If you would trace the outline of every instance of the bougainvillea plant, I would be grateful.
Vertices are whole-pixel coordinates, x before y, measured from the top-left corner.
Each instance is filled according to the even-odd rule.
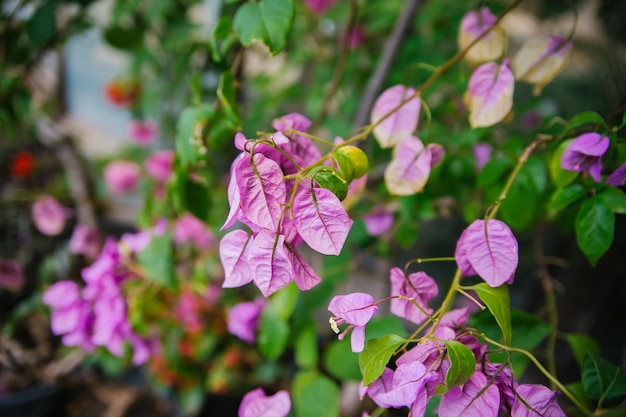
[[[88,264],[75,279],[58,280],[47,288],[42,299],[51,311],[51,329],[67,345],[146,366],[161,384],[177,390],[185,412],[197,410],[205,390],[220,393],[240,389],[239,417],[345,416],[339,401],[343,386],[362,416],[393,415],[389,409],[402,409],[411,416],[622,416],[626,397],[626,372],[601,357],[595,342],[585,335],[569,333],[563,336],[581,371],[577,383],[563,383],[556,371],[556,343],[560,333],[554,280],[549,274],[541,242],[529,250],[528,230],[561,220],[591,266],[609,250],[615,233],[615,215],[626,213],[624,150],[619,135],[624,123],[587,110],[566,120],[546,117],[524,103],[547,91],[575,52],[574,35],[546,34],[522,42],[507,33],[507,22],[523,0],[500,5],[426,4],[418,11],[431,25],[412,41],[393,69],[382,70],[384,81],[373,87],[360,75],[375,59],[388,60],[394,47],[377,41],[383,31],[408,24],[387,15],[413,16],[417,2],[390,2],[273,0],[225,2],[211,33],[199,35],[195,24],[184,20],[193,13],[190,1],[153,10],[119,0],[103,32],[105,41],[132,56],[129,75],[117,77],[104,88],[105,98],[120,111],[130,111],[129,140],[140,146],[106,163],[101,175],[105,196],[125,196],[143,190],[145,203],[137,218],[137,232],[103,240],[95,229],[78,224],[68,247]],[[548,320],[513,308],[511,298],[531,258],[539,264]],[[425,256],[417,250],[421,221],[437,218],[463,220],[460,230],[440,232],[449,241],[448,252]],[[33,224],[45,235],[61,234],[72,214],[47,193],[32,204]],[[368,271],[386,286],[383,292],[352,276],[358,263],[377,264]],[[23,280],[19,268],[5,260],[4,286]],[[165,103],[191,102],[174,123]],[[11,166],[14,177],[29,176],[27,159]],[[436,66],[418,61],[412,49],[430,51]],[[164,80],[188,84],[182,101]],[[170,30],[185,34],[170,43],[160,32]],[[374,93],[362,112],[360,98],[372,89]],[[457,15],[440,19],[448,5]],[[355,112],[370,117],[353,125]]]

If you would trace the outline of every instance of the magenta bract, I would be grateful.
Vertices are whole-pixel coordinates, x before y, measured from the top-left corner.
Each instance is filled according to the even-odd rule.
[[[626,185],[626,163],[624,163],[613,172],[609,176],[606,181],[606,184],[616,186],[622,186]]]
[[[371,115],[371,122],[377,125],[372,132],[382,148],[392,147],[407,137],[411,136],[418,126],[419,114],[421,106],[420,98],[416,97],[411,99],[396,111],[383,120],[386,115],[395,109],[404,101],[415,95],[416,91],[412,88],[401,85],[396,85],[386,90],[379,96],[374,105]]]
[[[55,198],[49,195],[44,195],[39,198],[33,203],[31,211],[31,217],[35,225],[40,232],[46,235],[53,236],[60,234],[63,231],[68,214],[68,210],[63,207]]]
[[[232,307],[228,313],[227,327],[230,333],[249,343],[254,343],[256,339],[256,333],[258,328],[259,320],[264,304],[264,300],[258,300],[254,302],[242,302]]]
[[[194,244],[200,251],[205,250],[211,246],[214,241],[214,237],[212,233],[205,223],[190,213],[186,213],[175,222],[172,236],[175,243],[179,245],[189,242]]]
[[[253,277],[251,273],[247,251],[252,239],[252,235],[242,230],[234,230],[225,235],[220,242],[219,249],[219,253],[225,275],[225,280],[222,287],[231,288],[242,286],[252,281]]]
[[[160,150],[152,153],[145,161],[145,167],[147,174],[157,182],[166,183],[172,172],[173,164],[175,156],[174,152],[171,150]]]
[[[444,416],[473,417],[497,417],[500,406],[500,394],[498,388],[494,385],[489,385],[487,378],[478,369],[467,382],[461,386],[451,388],[447,393],[442,396],[439,409],[439,415]]]
[[[469,81],[467,95],[468,93],[469,121],[472,128],[491,126],[503,120],[512,109],[514,85],[515,81],[513,74],[510,69],[509,60],[504,60],[500,66],[495,62],[489,62],[480,66],[474,70]]]
[[[339,255],[342,249],[353,222],[349,217],[338,198],[329,189],[314,188],[311,182],[300,187],[293,202],[294,224],[299,234],[311,248],[321,253],[329,255]]]
[[[503,221],[492,219],[486,222],[482,220],[476,220],[463,232],[457,244],[455,252],[455,258],[463,276],[478,274],[489,285],[493,287],[500,286],[512,278],[518,263],[518,243],[509,227]]]
[[[243,398],[238,411],[238,417],[286,417],[291,408],[291,402],[289,395],[286,391],[280,391],[275,394],[267,397],[261,387],[247,393]]]
[[[99,253],[101,245],[101,237],[97,229],[86,225],[78,224],[74,229],[72,236],[69,243],[68,248],[71,253],[84,255],[90,258],[95,258]]]
[[[609,137],[604,137],[598,133],[591,132],[583,134],[574,139],[565,150],[562,155],[561,166],[563,169],[576,172],[583,172],[591,176],[597,182],[601,182],[601,178],[602,166],[601,159],[608,149],[610,142]]]
[[[286,186],[282,179],[283,173],[278,164],[272,160],[260,154],[255,154],[252,158],[248,157],[243,159],[237,167],[235,174],[239,193],[241,209],[245,212],[246,218],[253,223],[268,230],[277,231],[286,198]]]
[[[511,411],[511,417],[564,417],[566,416],[556,400],[556,393],[547,387],[542,385],[526,384],[522,384],[517,387],[516,392],[516,400],[513,404]]]
[[[407,299],[392,298],[390,305],[390,310],[392,314],[404,318],[417,324],[423,323],[427,317],[414,303],[418,304],[422,309],[430,314],[433,310],[427,307],[428,302],[438,294],[438,287],[435,280],[422,271],[408,275],[407,277],[401,269],[396,267],[391,269],[390,273],[391,291],[391,296],[402,296],[414,300],[412,302]]]
[[[110,163],[106,166],[103,173],[105,182],[108,190],[114,194],[122,194],[134,190],[139,183],[140,169],[138,165],[131,161],[118,160]]]
[[[255,284],[265,297],[286,286],[293,278],[293,271],[289,259],[283,235],[278,235],[266,229],[262,229],[254,238],[250,245],[249,252],[253,254],[254,262],[249,263],[250,271]]]
[[[349,331],[352,330],[351,344],[353,353],[363,351],[365,338],[365,326],[374,315],[378,309],[378,305],[374,305],[374,299],[371,295],[364,293],[354,293],[345,295],[339,295],[332,298],[327,309],[335,316],[330,321],[331,325],[336,332],[339,333],[338,325],[345,323],[350,324],[344,332],[339,334],[339,339],[342,340]]]
[[[156,140],[158,133],[158,125],[155,121],[151,120],[146,120],[136,119],[129,122],[128,127],[128,132],[132,140],[137,144],[143,146],[148,146],[152,144]]]

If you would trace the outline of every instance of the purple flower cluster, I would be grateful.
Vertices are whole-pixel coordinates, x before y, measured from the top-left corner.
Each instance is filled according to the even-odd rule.
[[[565,417],[556,400],[556,393],[541,385],[518,384],[509,368],[504,364],[490,362],[487,352],[487,345],[479,342],[475,337],[468,334],[465,329],[469,317],[466,309],[451,310],[443,316],[434,332],[434,337],[426,338],[398,358],[395,369],[386,368],[381,376],[368,386],[361,386],[361,396],[368,395],[377,405],[387,408],[410,407],[412,417],[420,417],[424,415],[429,398],[441,393],[441,387],[446,386],[446,377],[451,365],[445,341],[455,341],[463,344],[471,350],[476,359],[476,369],[470,378],[461,385],[450,387],[441,397],[438,413],[443,416],[486,417],[510,416],[515,417],[540,416]]]
[[[104,346],[108,351],[117,356],[123,356],[125,343],[129,343],[133,350],[133,364],[138,365],[146,362],[154,349],[152,340],[141,336],[134,332],[128,320],[128,308],[122,292],[122,285],[131,275],[124,266],[117,242],[113,239],[109,239],[105,243],[101,253],[93,264],[83,270],[81,275],[86,285],[82,289],[74,282],[65,280],[57,282],[48,288],[43,296],[43,301],[52,309],[51,326],[54,334],[63,335],[62,342],[68,346],[78,346],[87,352],[91,351],[97,346]]]
[[[231,167],[231,177],[228,189],[230,212],[222,229],[231,227],[238,221],[249,227],[249,231],[239,229],[229,232],[220,242],[220,256],[225,272],[224,288],[238,287],[253,281],[265,298],[294,280],[301,290],[308,290],[322,281],[295,248],[303,241],[319,253],[339,255],[352,223],[340,201],[330,190],[318,187],[312,179],[306,178],[284,179],[288,175],[298,173],[301,169],[319,161],[321,154],[309,137],[294,132],[306,132],[311,123],[307,118],[299,114],[293,113],[273,121],[275,131],[268,139],[248,140],[240,133],[235,136],[235,146],[243,152],[236,158]]]

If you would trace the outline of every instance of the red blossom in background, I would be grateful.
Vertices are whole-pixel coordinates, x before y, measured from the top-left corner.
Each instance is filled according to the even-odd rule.
[[[117,107],[130,107],[137,101],[142,91],[141,83],[136,79],[128,77],[119,77],[112,80],[112,81],[105,85],[104,90],[104,95],[109,103]]]
[[[26,151],[18,151],[11,161],[10,166],[10,174],[13,179],[18,179],[23,178],[29,176],[33,172],[34,166],[34,156],[30,152]]]

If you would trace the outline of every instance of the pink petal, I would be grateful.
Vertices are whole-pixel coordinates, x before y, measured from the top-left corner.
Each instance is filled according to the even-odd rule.
[[[500,66],[494,62],[489,62],[478,67],[473,73],[469,81],[468,90],[470,102],[470,113],[469,117],[470,123],[473,128],[490,126],[499,122],[505,118],[512,108],[514,85],[514,76],[510,69],[508,60],[505,60]]]
[[[246,394],[243,398],[238,411],[238,417],[286,417],[291,408],[291,403],[289,395],[286,391],[280,391],[271,396],[266,396],[261,388],[258,388]]]
[[[291,246],[286,246],[289,260],[293,268],[294,279],[299,289],[305,291],[311,289],[321,282],[321,279],[306,261],[301,256],[296,249],[291,249]]]
[[[243,159],[236,169],[235,173],[241,200],[241,207],[246,218],[251,222],[261,227],[274,231],[278,230],[278,225],[283,212],[283,206],[286,201],[286,186],[282,179],[283,175],[282,171],[277,163],[261,154],[255,154],[252,158],[248,157]]]
[[[432,164],[432,158],[431,149],[425,148],[422,143],[417,137],[409,136],[401,141],[394,150],[392,162],[387,166],[385,173],[385,183],[389,192],[395,195],[411,195],[423,190],[428,180]]]
[[[517,267],[518,261],[518,243],[509,227],[503,221],[492,219],[487,222],[487,228],[484,220],[476,220],[466,229],[457,243],[455,257],[462,271],[468,261],[475,271],[489,286],[496,287],[502,285],[512,277]]]
[[[556,397],[556,393],[547,387],[542,385],[526,384],[521,384],[516,389],[516,400],[511,410],[511,417],[565,417],[565,414],[558,404]],[[530,405],[530,410],[526,404]],[[522,402],[519,397],[523,398]]]
[[[476,371],[470,379],[462,386],[451,388],[446,394],[442,396],[439,408],[439,415],[444,416],[467,417],[497,417],[500,406],[500,395],[498,389],[495,385],[489,385],[487,379],[480,371]]]
[[[339,255],[342,249],[353,222],[349,217],[338,198],[329,189],[315,188],[309,182],[302,185],[297,193],[293,203],[294,223],[302,239],[313,249],[321,253],[329,255]]]
[[[236,172],[240,169],[239,167],[248,156],[246,153],[242,153],[232,162],[230,173],[230,178],[227,190],[228,200],[229,200],[230,210],[226,220],[220,230],[223,230],[230,227],[235,224],[239,217],[242,217],[240,193],[237,183]]]
[[[172,172],[175,155],[172,150],[161,150],[153,152],[146,160],[145,165],[146,171],[150,177],[159,182],[167,182]]]
[[[363,351],[365,342],[365,326],[357,326],[352,330],[351,339],[351,348],[352,352],[358,353]]]
[[[122,194],[131,191],[136,188],[139,182],[140,173],[140,169],[138,165],[131,161],[118,160],[110,163],[106,166],[103,173],[105,182],[108,190],[114,194]]]
[[[468,12],[461,21],[458,39],[459,49],[464,50],[482,34],[486,30],[492,27],[495,23],[497,19],[487,7],[483,7],[479,10],[473,10]],[[465,56],[468,61],[473,64],[494,60],[500,57],[503,53],[506,41],[505,33],[501,27],[497,26],[491,29],[491,31],[469,49]]]
[[[252,236],[243,230],[234,230],[224,236],[220,242],[219,249],[220,259],[224,269],[225,279],[223,285],[224,288],[230,288],[242,286],[252,281],[253,277],[250,270],[249,262],[249,246]]]
[[[392,297],[398,295],[413,299],[424,310],[430,314],[433,310],[427,307],[428,302],[438,294],[438,287],[435,280],[422,271],[411,274],[407,277],[404,272],[399,268],[392,268],[390,272],[391,292]],[[390,312],[399,317],[404,318],[417,324],[423,323],[428,318],[425,314],[411,302],[405,299],[393,298],[390,303]]]
[[[368,390],[368,394],[379,406],[387,408],[392,407],[398,408],[405,406],[410,406],[418,397],[420,393],[425,392],[424,385],[426,381],[426,367],[420,362],[414,361],[398,365],[398,366],[390,379],[391,374],[386,370],[380,378],[373,382]]]
[[[128,125],[128,132],[132,140],[139,145],[144,146],[148,146],[152,144],[156,139],[158,134],[158,126],[156,122],[152,120],[144,120],[138,119],[136,120],[132,120]]]
[[[68,212],[56,199],[49,195],[44,195],[36,200],[32,206],[31,213],[31,217],[35,225],[40,232],[45,235],[54,236],[59,234],[63,231],[68,214]]]
[[[344,319],[347,323],[359,326],[364,326],[371,319],[378,309],[378,306],[374,304],[375,300],[372,296],[366,293],[360,293],[358,292],[345,295],[338,295],[332,298],[327,309],[335,316]]]
[[[393,214],[390,212],[385,210],[384,206],[379,206],[373,210],[369,213],[363,216],[363,221],[364,221],[367,233],[371,236],[378,236],[382,235],[392,227],[393,223]]]
[[[406,137],[412,135],[417,128],[421,103],[419,98],[415,97],[398,109],[392,114],[381,122],[374,128],[373,133],[382,148],[387,148],[393,146]],[[403,101],[416,93],[413,88],[400,85],[396,85],[384,91],[378,98],[374,105],[371,115],[371,122],[375,124],[379,122],[382,118],[397,107]]]
[[[55,309],[66,307],[71,305],[80,301],[80,291],[77,284],[73,281],[63,280],[51,285],[44,293],[42,299],[45,304]]]
[[[293,280],[293,269],[288,257],[283,235],[278,235],[266,229],[262,229],[255,237],[249,248],[249,253],[251,258],[250,267],[250,273],[252,276],[255,284],[260,290],[264,297],[267,297],[274,292],[284,287]]]

